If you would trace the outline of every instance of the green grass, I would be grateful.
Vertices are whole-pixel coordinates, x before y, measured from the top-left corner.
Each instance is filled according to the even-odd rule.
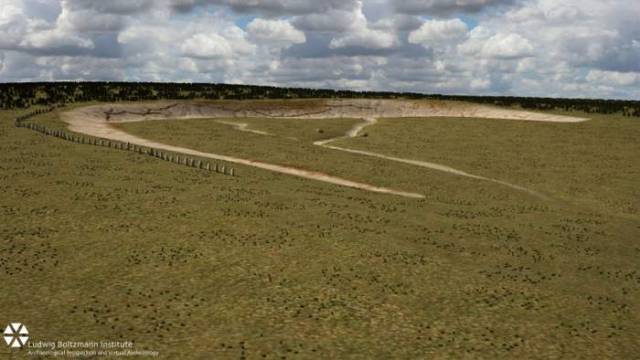
[[[464,178],[428,171],[409,165],[332,150],[313,145],[314,141],[340,136],[361,120],[349,119],[300,120],[292,119],[258,119],[226,120],[233,122],[244,122],[250,124],[252,129],[269,132],[277,136],[267,136],[237,131],[230,126],[218,123],[214,120],[199,120],[162,121],[150,126],[144,122],[116,124],[116,127],[140,136],[175,145],[188,147],[218,154],[234,156],[323,172],[352,180],[421,193],[430,198],[440,198],[444,196],[461,201],[471,192],[477,192],[477,188],[488,190],[477,199],[502,197],[513,203],[515,198],[531,197],[507,189],[495,189],[494,185]]]
[[[526,122],[502,120],[447,118],[413,119],[383,119],[377,126],[367,129],[369,137],[341,141],[340,145],[404,157],[441,163],[476,174],[512,182],[570,202],[575,202],[604,211],[640,219],[640,151],[636,140],[640,137],[640,127],[637,120],[623,117],[582,114],[568,114],[591,117],[591,121],[577,124]],[[391,134],[406,141],[388,141]]]
[[[632,358],[640,352],[640,258],[637,180],[637,122],[610,117],[579,125],[554,125],[473,120],[389,120],[367,130],[370,137],[346,140],[342,145],[447,164],[530,187],[552,196],[549,202],[497,185],[315,147],[309,141],[348,129],[354,120],[288,123],[298,120],[248,120],[255,128],[279,134],[271,137],[233,131],[230,127],[205,120],[133,123],[122,126],[128,131],[154,139],[198,149],[321,170],[351,179],[423,192],[428,198],[420,201],[365,192],[239,166],[237,178],[182,167],[133,153],[71,143],[13,127],[12,112],[0,112],[0,212],[0,268],[2,291],[0,324],[18,320],[28,325],[33,340],[134,340],[137,347],[160,351],[162,358],[484,358]],[[34,120],[59,125],[53,113]],[[555,150],[566,147],[569,155],[560,158]]]

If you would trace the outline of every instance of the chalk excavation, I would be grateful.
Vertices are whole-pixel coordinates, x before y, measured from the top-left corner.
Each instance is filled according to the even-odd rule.
[[[358,137],[366,127],[375,125],[378,118],[399,118],[454,117],[499,119],[527,121],[579,123],[589,119],[505,109],[473,104],[432,101],[350,99],[348,100],[329,100],[319,101],[303,111],[298,108],[288,106],[286,101],[277,104],[269,103],[251,102],[252,108],[243,108],[240,101],[234,104],[210,102],[145,103],[131,104],[98,105],[81,108],[63,113],[63,120],[67,123],[70,130],[87,135],[195,156],[229,162],[258,168],[279,173],[367,191],[418,199],[425,198],[423,194],[398,190],[350,180],[310,170],[296,168],[225,155],[203,152],[192,149],[165,144],[138,137],[117,129],[111,124],[155,120],[192,119],[214,119],[221,124],[233,126],[235,130],[268,136],[273,135],[266,132],[250,129],[248,124],[221,120],[217,119],[252,118],[288,118],[301,119],[356,118],[364,119],[342,136],[315,142],[314,145],[337,151],[378,158],[444,172],[451,174],[495,183],[539,197],[545,196],[534,191],[508,182],[472,174],[445,165],[412,159],[408,159],[377,153],[332,145],[336,140]]]

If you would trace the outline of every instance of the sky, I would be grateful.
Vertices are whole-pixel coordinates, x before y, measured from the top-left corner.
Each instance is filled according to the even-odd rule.
[[[83,80],[185,82],[207,82],[363,90],[404,91],[425,93],[640,99],[640,1],[636,0],[130,0],[0,0],[0,82]]]

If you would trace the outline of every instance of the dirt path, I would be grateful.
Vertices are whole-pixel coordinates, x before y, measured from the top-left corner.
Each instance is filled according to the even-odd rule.
[[[262,118],[266,117],[303,119],[326,118],[359,118],[365,120],[351,129],[343,136],[314,143],[325,148],[394,161],[445,172],[452,174],[496,183],[537,196],[542,196],[531,190],[502,181],[471,174],[443,165],[410,159],[400,158],[377,153],[334,146],[329,144],[339,139],[356,137],[367,127],[375,124],[377,118],[428,117],[460,117],[504,119],[526,121],[557,122],[582,122],[588,119],[504,109],[472,104],[436,101],[382,100],[354,99],[341,100],[324,100],[308,109],[301,110],[293,101],[279,103],[251,101],[233,103],[229,102],[222,103],[166,102],[95,105],[63,113],[63,120],[67,123],[70,130],[92,136],[179,153],[254,167],[270,171],[378,193],[390,194],[411,198],[425,198],[422,194],[409,192],[362,183],[318,172],[224,155],[203,152],[192,149],[165,144],[138,137],[117,129],[110,124],[117,123],[157,120],[223,118]],[[218,120],[219,123],[233,126],[236,130],[265,135],[272,135],[261,131],[248,129],[248,124]]]
[[[234,129],[238,131],[251,133],[255,134],[268,136],[273,135],[267,132],[251,129],[249,128],[249,124],[245,123],[240,123],[227,121],[217,120],[216,122],[224,125],[228,125],[233,127]]]
[[[357,137],[366,127],[377,124],[377,119],[373,118],[365,118],[363,122],[358,124],[351,129],[343,136],[320,141],[314,142],[315,145],[334,150],[383,159],[396,162],[427,168],[433,170],[445,172],[451,174],[500,184],[516,190],[525,192],[538,197],[546,199],[546,196],[532,190],[513,184],[503,181],[472,174],[444,165],[435,163],[403,158],[395,157],[373,152],[341,147],[330,145],[329,144],[341,139]]]
[[[401,196],[409,198],[422,199],[424,195],[416,193],[408,192],[362,183],[341,178],[318,172],[301,169],[223,155],[203,152],[183,147],[174,146],[149,140],[135,136],[117,129],[106,121],[87,121],[81,117],[68,113],[64,117],[69,126],[69,130],[100,138],[118,141],[182,154],[223,161],[231,163],[254,167],[275,172],[294,176],[373,192]]]

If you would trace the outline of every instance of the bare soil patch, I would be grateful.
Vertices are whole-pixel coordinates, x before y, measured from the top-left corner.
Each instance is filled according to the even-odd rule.
[[[396,161],[446,172],[456,175],[495,182],[515,189],[535,193],[530,190],[498,180],[477,176],[442,165],[409,159],[390,157],[385,155],[332,146],[328,144],[338,139],[358,136],[365,127],[375,124],[377,118],[426,117],[456,117],[502,119],[526,121],[578,123],[589,119],[498,108],[473,104],[438,101],[384,100],[354,99],[338,100],[266,101],[200,101],[106,104],[90,106],[63,113],[63,120],[67,122],[70,130],[92,136],[196,156],[220,160],[314,180],[375,192],[422,199],[423,195],[361,183],[313,171],[272,164],[225,155],[201,152],[196,150],[164,144],[137,137],[115,128],[110,124],[119,123],[158,120],[211,118],[216,119],[243,118],[294,118],[298,119],[329,118],[362,118],[364,122],[359,124],[342,137],[316,142],[318,146]],[[235,126],[240,131],[258,132],[247,128],[246,124],[226,124]]]

